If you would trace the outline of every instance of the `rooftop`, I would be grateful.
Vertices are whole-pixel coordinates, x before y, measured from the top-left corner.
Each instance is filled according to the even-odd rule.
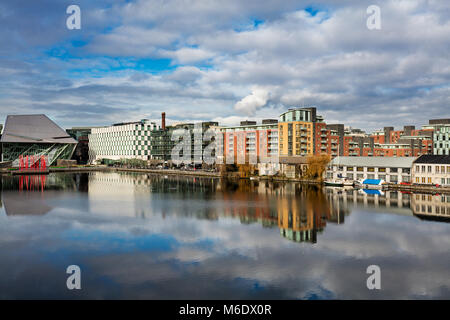
[[[450,155],[421,155],[415,162],[415,163],[419,163],[436,164],[450,164]]]
[[[338,156],[332,160],[330,164],[333,165],[358,166],[373,167],[411,167],[416,157],[360,157],[342,156]]]
[[[63,144],[65,143],[76,144],[77,142],[60,127],[56,123],[51,120],[44,114],[35,114],[33,115],[8,115],[6,121],[4,130],[0,141],[3,143],[59,143]]]

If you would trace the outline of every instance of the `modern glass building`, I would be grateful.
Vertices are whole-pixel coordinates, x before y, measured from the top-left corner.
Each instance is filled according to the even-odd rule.
[[[35,115],[8,115],[6,121],[4,130],[0,141],[3,149],[2,156],[2,162],[12,161],[12,166],[16,167],[19,166],[19,156],[34,156],[36,159],[41,156],[45,156],[48,165],[54,165],[58,159],[70,159],[77,145],[77,141],[74,139],[55,123],[45,115],[41,114]]]
[[[92,128],[89,138],[89,163],[99,162],[104,159],[116,160],[125,159],[151,160],[150,145],[150,141],[152,132],[157,129],[157,123],[144,119],[137,122],[119,123],[106,127]]]
[[[175,130],[188,130],[190,137],[190,151],[192,163],[198,164],[202,164],[203,160],[202,159],[205,148],[209,145],[210,141],[205,141],[203,137],[207,130],[217,128],[218,126],[218,122],[202,122],[197,124],[189,123],[181,123],[165,127],[166,128],[158,128],[152,132],[151,139],[151,151],[152,159],[167,161],[172,161],[172,149],[180,142],[172,140]],[[182,155],[182,151],[180,151],[180,158]]]

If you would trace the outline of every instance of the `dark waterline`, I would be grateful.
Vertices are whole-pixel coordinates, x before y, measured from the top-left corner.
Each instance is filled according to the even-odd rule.
[[[305,299],[387,299],[450,298],[450,196],[414,194],[390,192],[380,195],[362,191],[318,188],[294,183],[277,183],[250,181],[229,182],[218,179],[122,173],[53,174],[33,177],[2,176],[1,181],[0,235],[0,299]],[[79,265],[82,273],[81,290],[68,290],[66,268],[70,265]],[[368,290],[366,268],[373,264],[381,267],[381,290]]]

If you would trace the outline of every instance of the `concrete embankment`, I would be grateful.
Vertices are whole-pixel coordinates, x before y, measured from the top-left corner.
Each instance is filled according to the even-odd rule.
[[[116,168],[113,170],[120,172],[127,172],[148,173],[152,173],[166,175],[183,175],[187,176],[206,177],[217,177],[215,178],[221,177],[220,173],[215,172],[195,171],[172,170],[168,169],[164,170],[152,169],[134,169],[120,168]]]
[[[416,193],[420,193],[439,194],[450,194],[450,187],[442,187],[428,186],[406,185],[392,184],[387,185],[387,190],[394,191],[400,191]]]

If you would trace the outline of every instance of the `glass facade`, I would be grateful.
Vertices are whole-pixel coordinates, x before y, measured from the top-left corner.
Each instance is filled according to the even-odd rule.
[[[3,148],[2,161],[12,161],[15,167],[19,166],[19,159],[20,155],[27,156],[46,156],[47,165],[55,165],[58,159],[70,159],[76,147],[76,144],[62,144],[34,143],[3,143]]]

